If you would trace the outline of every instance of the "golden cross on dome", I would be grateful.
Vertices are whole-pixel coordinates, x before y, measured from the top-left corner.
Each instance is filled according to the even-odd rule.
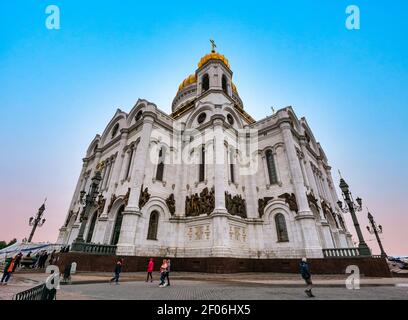
[[[210,41],[212,46],[212,50],[210,50],[214,53],[215,52],[215,48],[217,47],[214,40],[210,39]]]

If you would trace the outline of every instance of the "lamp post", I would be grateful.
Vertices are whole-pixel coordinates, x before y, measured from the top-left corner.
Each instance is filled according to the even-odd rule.
[[[89,217],[89,214],[92,209],[97,203],[96,199],[98,195],[98,190],[101,179],[102,180],[100,168],[98,167],[93,178],[92,179],[88,194],[83,189],[80,193],[80,201],[82,205],[83,203],[83,208],[80,217],[80,221],[81,223],[77,238],[75,240],[72,245],[72,251],[83,251],[84,246],[85,242],[84,237],[85,228]]]
[[[357,204],[355,203],[351,193],[348,185],[342,177],[341,177],[339,186],[342,191],[342,195],[346,205],[344,208],[342,201],[339,200],[337,203],[341,210],[345,213],[350,212],[351,218],[352,216],[353,223],[355,227],[359,242],[358,249],[359,247],[359,252],[361,256],[371,256],[371,252],[369,248],[364,240],[362,232],[356,215],[356,211],[362,211],[362,199],[358,197],[356,200]]]
[[[31,242],[37,227],[40,227],[45,223],[46,219],[41,219],[43,214],[45,210],[45,204],[46,198],[44,202],[42,205],[38,210],[38,212],[35,217],[30,217],[29,222],[29,226],[31,226],[33,227],[29,236],[28,240],[29,244]]]
[[[374,218],[370,212],[368,212],[368,218],[371,225],[371,227],[368,226],[366,227],[369,233],[371,234],[375,234],[379,247],[381,251],[381,256],[383,257],[387,257],[387,255],[385,252],[380,239],[379,234],[383,233],[383,229],[381,225],[378,225],[377,227],[376,221],[375,223]]]

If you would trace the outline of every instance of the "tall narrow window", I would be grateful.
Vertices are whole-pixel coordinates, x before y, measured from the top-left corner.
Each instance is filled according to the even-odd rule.
[[[273,155],[272,150],[267,150],[266,152],[266,156],[267,166],[270,184],[275,184],[278,182],[276,169]]]
[[[156,176],[156,180],[161,181],[163,181],[164,165],[165,152],[165,148],[163,147],[160,149],[158,162]]]
[[[112,130],[112,133],[111,138],[114,138],[117,134],[119,129],[119,125],[118,123],[116,124],[115,125]]]
[[[148,232],[147,239],[150,240],[157,240],[158,221],[159,215],[157,211],[153,211],[150,216]]]
[[[222,90],[227,94],[228,94],[227,85],[227,79],[225,75],[223,75],[222,78]]]
[[[129,153],[128,161],[127,166],[126,172],[125,179],[128,179],[130,174],[130,171],[132,163],[134,152],[135,147],[133,146],[131,146]]]
[[[89,243],[91,242],[95,226],[98,213],[96,210],[95,213],[93,215],[90,226],[88,232],[86,242]]]
[[[202,78],[202,92],[204,92],[208,90],[209,88],[209,78],[208,74],[204,74]]]
[[[104,161],[103,164],[102,174],[101,172],[102,179],[100,185],[101,188],[103,188],[105,179],[106,178],[107,168],[108,164],[107,161]]]
[[[199,166],[199,182],[204,181],[205,177],[205,146],[203,145],[201,146],[201,150],[200,161],[201,159]]]
[[[278,213],[275,217],[275,222],[277,234],[278,242],[287,242],[289,241],[286,224],[284,215],[280,213]]]
[[[115,222],[112,239],[111,243],[112,245],[116,245],[118,242],[120,234],[123,217],[123,213],[125,206],[123,205],[118,211],[116,217]]]
[[[104,184],[104,188],[107,188],[109,183],[109,180],[113,164],[113,163],[111,160],[108,164],[107,172]]]
[[[230,151],[230,179],[232,183],[235,183],[235,174],[234,157],[234,151],[232,148]]]

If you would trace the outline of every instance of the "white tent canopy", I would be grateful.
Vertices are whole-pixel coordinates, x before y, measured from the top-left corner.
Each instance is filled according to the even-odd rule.
[[[47,242],[39,243],[18,242],[0,250],[0,263],[4,263],[5,259],[9,257],[13,257],[20,252],[25,256],[31,251],[32,256],[36,254],[39,251],[45,250],[50,253],[54,250],[60,251],[62,244],[55,244]]]

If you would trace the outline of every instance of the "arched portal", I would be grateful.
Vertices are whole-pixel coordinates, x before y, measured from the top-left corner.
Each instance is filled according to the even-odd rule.
[[[91,242],[94,231],[95,226],[98,214],[97,213],[99,212],[95,211],[92,218],[89,228],[86,240],[87,243],[89,243]]]

